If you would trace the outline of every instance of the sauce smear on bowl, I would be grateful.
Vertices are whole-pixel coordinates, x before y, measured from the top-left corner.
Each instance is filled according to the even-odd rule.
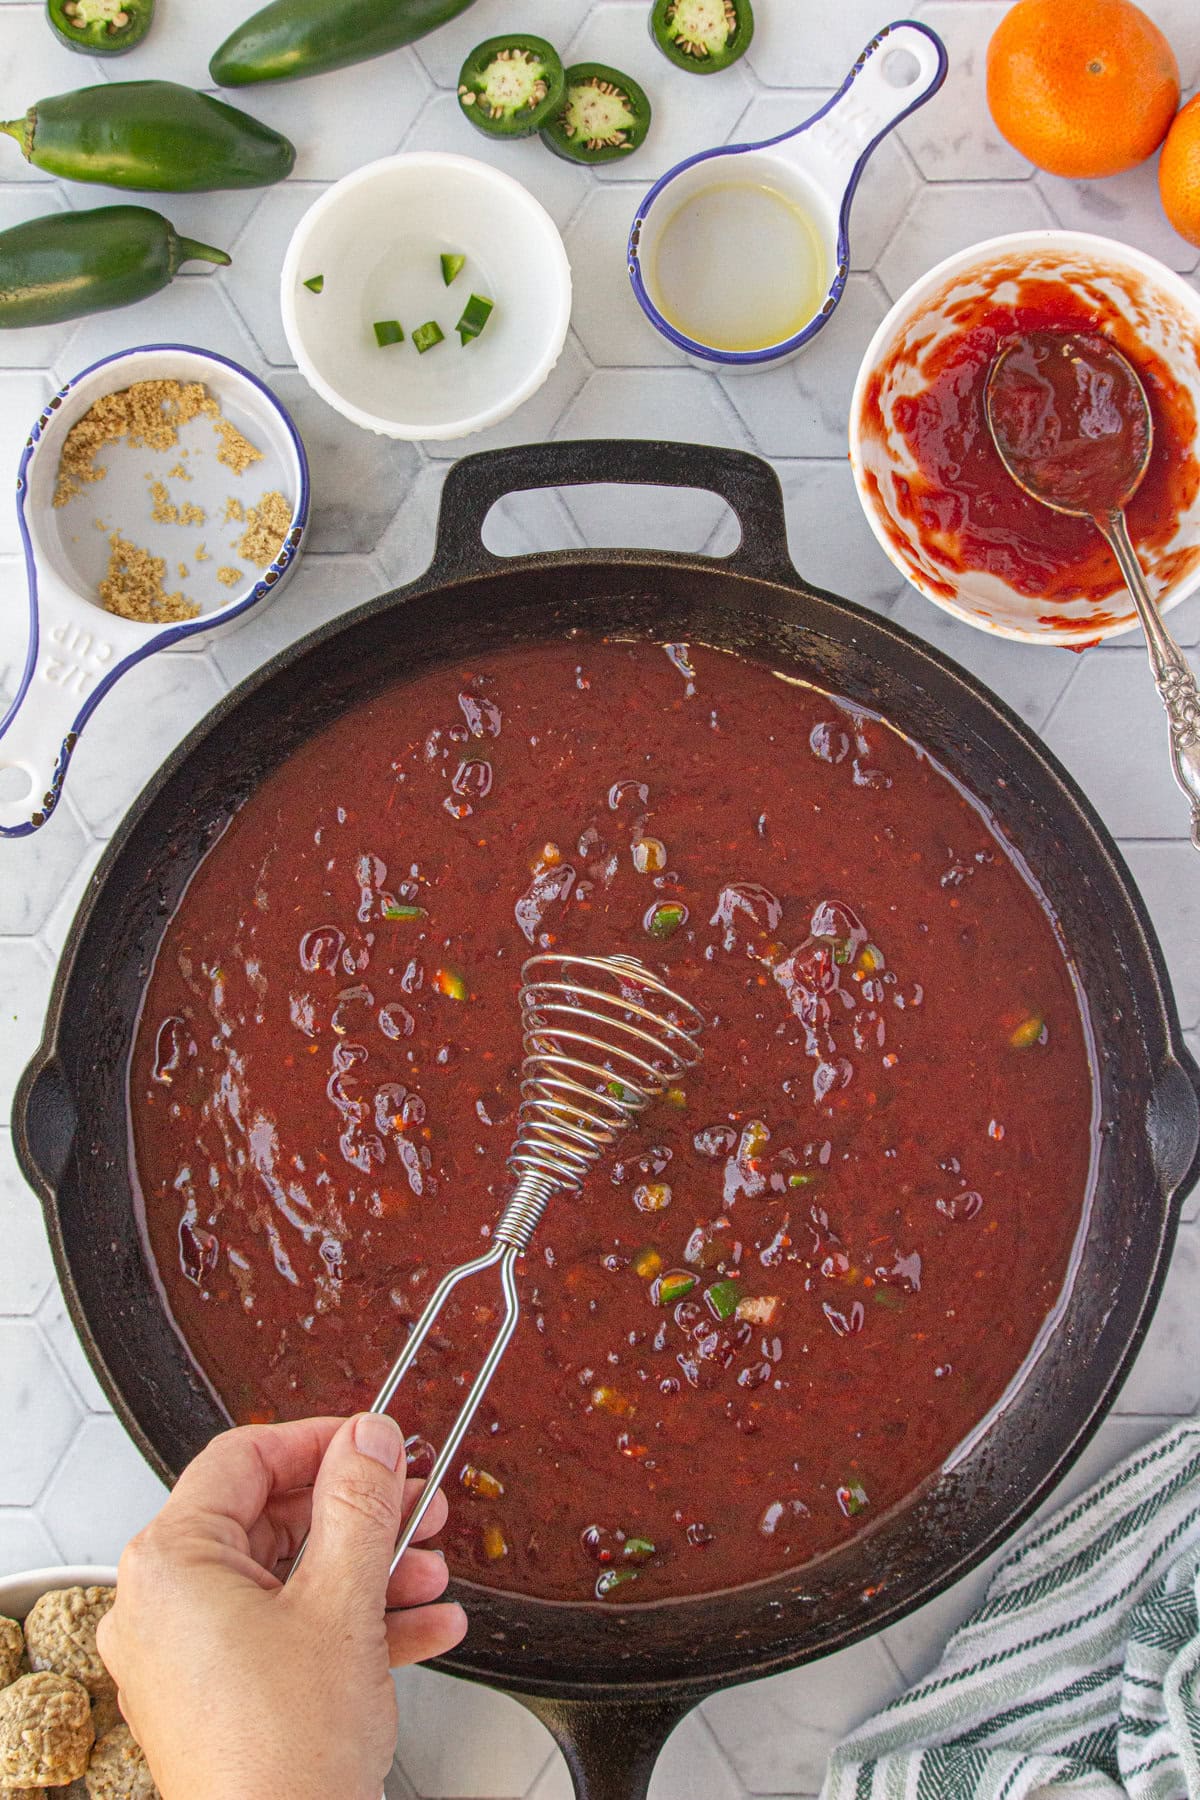
[[[471,1432],[452,1488],[447,1550],[456,1574],[553,1599],[642,1600],[742,1584],[844,1543],[928,1478],[1004,1393],[1061,1294],[1089,1183],[1093,1079],[1074,975],[1044,904],[979,807],[920,749],[873,715],[757,663],[691,645],[579,640],[498,651],[479,664],[426,670],[350,712],[262,782],[199,868],[163,938],[147,990],[130,1072],[132,1126],[148,1245],[182,1338],[236,1421],[353,1411],[369,1401],[440,1273],[484,1246],[510,1184],[504,1167],[519,1101],[519,968],[533,949],[636,953],[707,1014],[704,1061],[596,1168],[580,1198],[552,1203],[524,1268],[522,1324]],[[404,1421],[420,1473],[495,1330],[495,1292],[465,1287],[403,1388]]]

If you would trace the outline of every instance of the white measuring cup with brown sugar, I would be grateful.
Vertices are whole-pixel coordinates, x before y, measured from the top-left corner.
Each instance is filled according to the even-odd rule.
[[[903,20],[883,27],[862,51],[838,92],[807,119],[769,140],[710,148],[683,160],[660,178],[642,200],[630,232],[626,264],[635,295],[646,317],[669,343],[700,365],[732,371],[769,367],[799,353],[827,323],[842,296],[850,271],[850,212],[856,190],[872,153],[889,132],[936,93],[945,79],[949,59],[940,38],[924,24]]]
[[[52,396],[31,429],[17,471],[17,508],[29,590],[27,649],[11,702],[0,716],[0,836],[25,836],[45,823],[57,805],[75,745],[94,710],[122,675],[154,653],[201,637],[272,598],[294,568],[302,546],[309,510],[309,477],[303,443],[285,408],[258,378],[224,356],[188,345],[157,344],[125,351],[89,366]],[[118,439],[99,446],[94,461],[105,470],[100,480],[63,483],[63,452],[70,432],[100,400],[153,380],[202,385],[215,406],[178,427],[176,443],[167,451]],[[100,591],[113,565],[115,535],[142,557],[162,559],[161,591],[182,597],[173,605],[145,608],[157,617],[129,617],[107,609]],[[246,516],[271,494],[282,496],[287,511],[272,501],[269,540],[282,539],[272,554],[249,540]]]

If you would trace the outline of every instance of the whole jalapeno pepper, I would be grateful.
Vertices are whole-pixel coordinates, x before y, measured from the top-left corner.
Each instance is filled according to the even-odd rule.
[[[89,54],[118,55],[131,50],[146,37],[154,17],[155,0],[47,0],[46,11],[49,24],[56,36],[70,48]]]
[[[183,262],[197,259],[228,266],[231,259],[225,252],[177,234],[171,222],[150,208],[123,204],[82,211],[49,214],[0,232],[0,329],[50,324],[135,303],[168,285]]]
[[[219,86],[240,86],[262,82],[291,80],[334,70],[368,60],[417,40],[465,11],[474,0],[271,0],[224,41],[210,60],[210,74]]]
[[[140,190],[187,192],[267,186],[288,176],[294,164],[296,151],[290,141],[263,123],[217,99],[172,82],[149,80],[100,84],[40,100],[20,119],[0,123],[0,130],[15,138],[28,162],[50,174],[72,180]]]

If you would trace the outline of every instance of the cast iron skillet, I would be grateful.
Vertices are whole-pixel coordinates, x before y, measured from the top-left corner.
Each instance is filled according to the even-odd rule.
[[[655,1757],[675,1723],[717,1686],[795,1666],[881,1628],[943,1589],[1012,1532],[1081,1451],[1128,1369],[1149,1321],[1173,1241],[1180,1200],[1200,1169],[1200,1073],[1185,1051],[1159,948],[1138,894],[1114,844],[1070,778],[1009,710],[966,674],[897,628],[799,580],[788,558],[780,485],[767,465],[739,453],[664,443],[595,441],[506,450],[465,459],[447,477],[433,564],[420,580],[323,627],[267,664],[193,732],[135,804],[93,878],[63,954],[42,1045],[21,1083],[14,1113],[21,1167],[42,1197],[58,1269],[77,1331],[116,1410],[152,1465],[168,1481],[225,1421],[170,1325],[141,1248],[131,1191],[125,1072],[142,989],[165,924],[212,839],[267,772],[348,706],[406,671],[581,627],[705,642],[754,653],[880,711],[929,749],[987,804],[1040,882],[1074,952],[1090,1012],[1101,1092],[1094,1199],[1063,1311],[1007,1400],[954,1465],[856,1542],[790,1574],[713,1596],[631,1607],[557,1604],[458,1585],[472,1612],[471,1634],[444,1667],[515,1693],[555,1731],[584,1800],[644,1800]],[[512,490],[600,480],[708,488],[725,498],[742,522],[742,547],[728,560],[616,551],[497,559],[482,547],[480,529],[493,502]]]

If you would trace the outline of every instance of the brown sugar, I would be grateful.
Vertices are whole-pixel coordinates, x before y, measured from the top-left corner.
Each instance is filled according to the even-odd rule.
[[[245,520],[245,510],[240,499],[235,496],[228,496],[225,503],[224,523],[241,522]]]
[[[110,537],[110,557],[107,577],[100,582],[99,593],[105,609],[122,617],[141,622],[166,623],[190,619],[198,615],[200,607],[180,591],[168,594],[164,591],[165,559],[156,557],[144,548],[131,544],[114,531]]]
[[[218,413],[214,419],[214,427],[222,439],[222,444],[218,452],[218,461],[227,466],[240,475],[252,464],[263,459],[263,453],[247,440],[238,428]]]
[[[179,429],[201,414],[220,420],[219,407],[202,383],[182,383],[176,380],[156,379],[136,383],[127,388],[99,397],[68,432],[60,459],[53,505],[62,507],[88,484],[103,479],[107,469],[94,459],[106,444],[125,439],[133,446],[166,452],[177,444]]]
[[[282,547],[292,523],[292,509],[280,491],[272,490],[263,495],[255,507],[251,507],[246,514],[247,529],[236,546],[236,554],[260,568],[265,568],[273,561]]]
[[[238,568],[231,565],[221,565],[217,571],[217,580],[227,587],[235,587],[241,585],[243,578],[243,572]]]
[[[191,502],[186,502],[180,507],[172,502],[164,483],[157,480],[151,483],[150,491],[152,502],[152,519],[158,523],[172,523],[187,526],[206,522],[207,515],[203,508]]]
[[[202,541],[197,547],[194,553],[196,562],[205,562],[211,559],[211,555],[206,549],[205,545]]]

